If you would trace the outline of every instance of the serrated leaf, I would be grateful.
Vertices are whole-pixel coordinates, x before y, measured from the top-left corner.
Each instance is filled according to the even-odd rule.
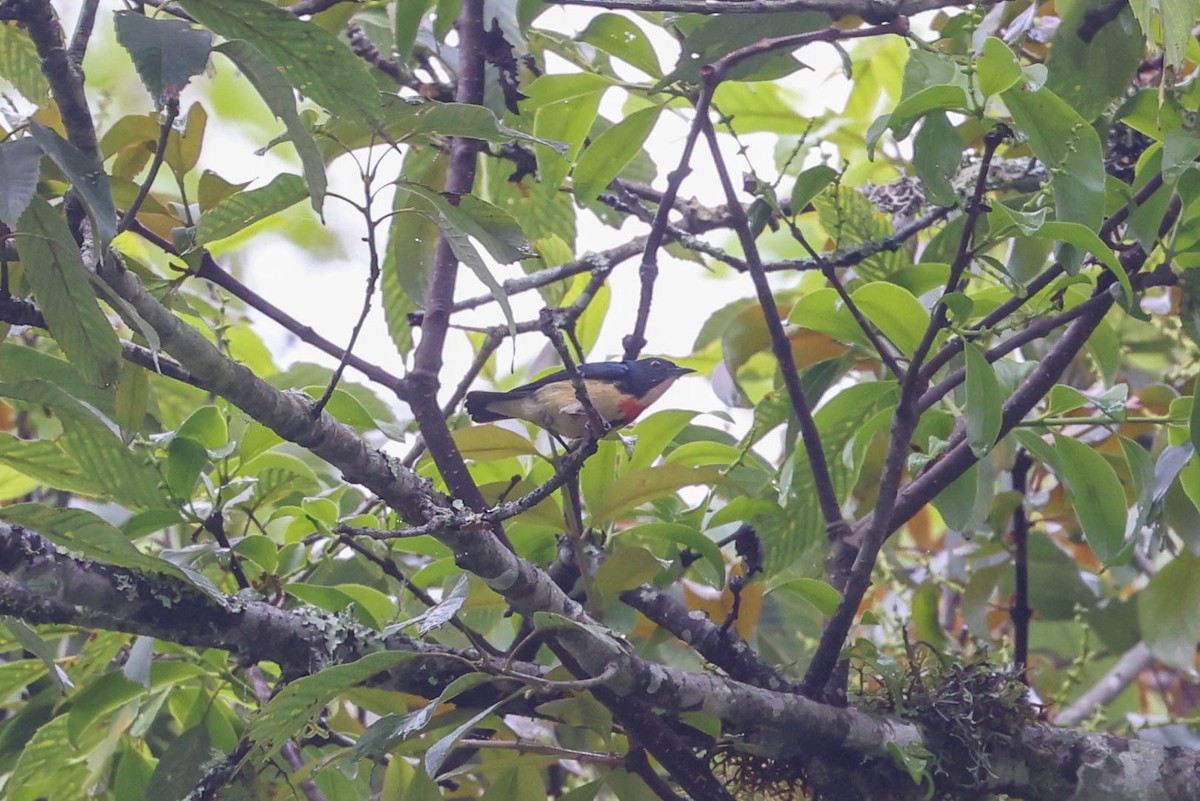
[[[657,122],[661,110],[661,106],[652,106],[629,115],[596,138],[580,157],[574,170],[572,187],[577,202],[583,204],[593,201],[637,154]]]
[[[444,195],[419,184],[401,181],[397,186],[405,188],[426,200],[438,211],[443,220],[458,231],[479,241],[493,258],[502,263],[510,263],[535,256],[535,254],[519,223],[509,214],[490,203],[472,195],[461,196],[455,204]]]
[[[140,78],[152,96],[157,107],[161,108],[168,96],[177,95],[193,78],[205,70],[212,47],[212,32],[197,29],[182,20],[150,17],[132,11],[118,11],[115,15],[115,24],[118,41],[130,54]]]
[[[89,381],[100,386],[109,386],[116,382],[120,367],[120,344],[115,332],[91,291],[91,274],[84,264],[78,248],[66,223],[45,200],[35,196],[17,224],[18,246],[29,282],[52,334],[69,359]]]
[[[398,743],[424,730],[429,724],[438,708],[458,695],[492,679],[492,677],[481,673],[468,673],[454,679],[443,690],[438,698],[417,710],[403,715],[386,715],[370,725],[354,745],[354,759],[361,759],[390,751]]]
[[[0,221],[11,228],[16,228],[19,219],[29,205],[35,193],[40,171],[40,165],[42,150],[34,139],[26,137],[18,139],[12,138],[0,143]]]
[[[52,442],[45,440],[22,440],[5,432],[0,432],[0,462],[46,486],[65,491],[94,496],[100,494],[100,487],[83,470],[78,463]]]
[[[50,88],[41,68],[41,61],[34,43],[22,26],[15,21],[0,22],[0,77],[6,79],[29,101],[42,106],[50,93]]]
[[[445,238],[456,258],[473,273],[488,289],[503,312],[510,334],[516,336],[516,322],[508,295],[484,262],[466,234],[443,217],[439,216],[439,225],[441,236]]]
[[[325,667],[319,672],[292,682],[271,700],[248,728],[245,737],[253,746],[252,755],[246,757],[255,763],[272,758],[285,743],[305,726],[336,696],[378,674],[394,667],[414,657],[416,653],[394,652],[371,653],[354,663]]]
[[[717,576],[724,577],[724,561],[719,547],[711,538],[695,528],[684,524],[663,522],[636,526],[621,533],[622,539],[632,539],[643,538],[655,540],[664,540],[676,543],[698,552],[709,562]]]
[[[155,574],[163,574],[191,583],[186,574],[170,562],[141,552],[124,533],[94,514],[82,509],[48,507],[32,503],[6,506],[0,516],[9,522],[34,530],[66,552],[77,554],[100,563]]]
[[[1086,444],[1068,437],[1055,436],[1055,446],[1060,460],[1056,468],[1071,496],[1072,504],[1089,545],[1101,562],[1106,562],[1119,553],[1123,545],[1126,520],[1126,508],[1124,492],[1114,470],[1101,454]]]
[[[859,192],[840,185],[834,190],[826,191],[812,201],[818,213],[818,219],[822,228],[835,242],[839,250],[853,245],[882,239],[893,233],[893,228],[883,215],[878,212],[867,198]],[[859,275],[868,280],[878,280],[886,278],[898,270],[911,266],[912,261],[904,248],[888,253],[878,253],[862,261],[856,268]]]
[[[62,422],[65,433],[59,442],[103,493],[111,499],[132,507],[150,507],[162,504],[158,473],[149,467],[141,457],[136,457],[127,450],[119,435],[118,427],[100,411],[73,397],[60,387],[48,381],[35,379],[23,381],[0,383],[0,395],[42,405],[52,409]]]
[[[195,242],[196,246],[201,246],[233,235],[255,223],[286,209],[308,196],[304,180],[298,176],[286,173],[276,176],[267,186],[239,193],[223,200],[202,216],[197,227]]]
[[[68,178],[84,202],[95,228],[98,250],[103,252],[116,234],[117,217],[108,177],[101,165],[51,129],[32,119],[29,124],[31,133],[45,155],[49,156]]]
[[[303,21],[290,12],[262,0],[182,0],[181,4],[197,21],[226,38],[246,40],[282,71],[295,88],[334,114],[364,123],[373,123],[380,115],[380,99],[374,83],[360,60],[334,36],[316,24]]]
[[[241,40],[226,41],[216,47],[216,51],[229,58],[251,82],[272,113],[284,123],[289,137],[298,154],[309,191],[312,207],[318,214],[322,213],[327,182],[323,157],[310,132],[300,119],[292,87],[266,57],[249,43]]]
[[[964,343],[964,351],[966,366],[966,419],[968,443],[976,456],[981,457],[990,452],[998,437],[1003,420],[1002,408],[1003,394],[994,370],[981,347],[974,343]]]

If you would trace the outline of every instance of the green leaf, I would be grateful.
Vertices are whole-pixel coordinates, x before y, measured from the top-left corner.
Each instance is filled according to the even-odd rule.
[[[19,23],[11,21],[0,22],[0,77],[6,79],[30,102],[43,106],[50,94],[50,87],[41,69],[41,60],[36,47],[29,35]]]
[[[1082,41],[1078,32],[1088,13],[1105,8],[1107,0],[1076,0],[1063,3],[1059,9],[1060,21],[1046,65],[1048,73],[1046,88],[1061,98],[1085,119],[1091,121],[1103,112],[1115,99],[1123,97],[1144,56],[1145,42],[1132,12],[1123,9],[1115,18],[1106,20],[1090,41]],[[1196,9],[1192,1],[1192,13]]]
[[[226,38],[246,40],[281,70],[296,89],[336,115],[364,123],[374,123],[380,114],[380,99],[374,83],[361,61],[333,35],[313,23],[301,21],[296,15],[262,0],[182,0],[181,4],[197,21]]]
[[[804,171],[798,176],[791,192],[790,203],[793,214],[800,214],[816,196],[826,188],[838,175],[838,171],[827,165],[818,165]]]
[[[1002,40],[989,36],[985,41],[981,55],[976,63],[977,75],[979,89],[986,98],[997,95],[1013,86],[1022,79],[1023,75],[1020,64],[1011,49]]]
[[[0,515],[7,521],[36,531],[60,548],[103,564],[140,571],[150,574],[164,574],[189,583],[188,575],[170,562],[141,552],[121,531],[91,512],[81,509],[49,507],[31,503],[6,506]]]
[[[912,355],[922,338],[930,320],[929,314],[917,299],[905,289],[892,283],[876,281],[862,286],[851,295],[863,315],[906,355]]]
[[[217,407],[210,405],[206,405],[197,409],[188,416],[177,430],[177,435],[189,437],[195,440],[209,450],[217,450],[225,446],[228,441],[228,428],[225,418]]]
[[[773,588],[770,592],[787,592],[795,594],[807,601],[826,617],[832,617],[841,600],[841,593],[835,588],[822,580],[807,578],[802,578],[785,582]]]
[[[630,468],[636,469],[650,466],[663,452],[670,443],[696,415],[696,412],[681,410],[662,410],[639,420],[635,430],[637,440],[628,463]]]
[[[99,251],[105,251],[116,233],[117,218],[108,177],[101,164],[62,138],[54,131],[32,119],[29,124],[31,133],[45,154],[50,157],[69,179],[84,202],[93,223]]]
[[[644,32],[627,17],[605,12],[594,17],[585,30],[575,38],[614,56],[639,69],[654,78],[660,78],[662,74],[661,67],[654,48]]]
[[[670,523],[662,522],[636,526],[621,532],[622,540],[628,539],[663,540],[675,543],[700,553],[711,565],[716,576],[723,578],[725,566],[720,549],[714,541],[704,533],[691,526],[678,523]]]
[[[888,126],[894,131],[897,138],[904,138],[919,119],[934,111],[956,110],[960,111],[969,108],[966,93],[962,87],[955,85],[936,85],[924,89],[901,101],[891,113],[888,119]]]
[[[504,704],[523,691],[518,692],[502,698],[474,715],[447,735],[432,744],[424,754],[425,773],[431,779],[435,778],[452,751],[456,748],[460,740],[483,720]]]
[[[676,68],[660,81],[655,89],[678,82],[699,83],[700,69],[726,54],[758,40],[777,36],[784,32],[791,34],[816,30],[829,24],[829,16],[816,12],[785,12],[765,15],[721,15],[704,19],[688,32]],[[793,73],[803,66],[789,53],[768,53],[762,56],[747,59],[725,76],[732,80],[770,80]]]
[[[957,200],[957,194],[949,179],[957,173],[961,166],[963,149],[958,132],[949,121],[945,113],[938,111],[926,116],[914,140],[913,164],[919,178],[923,182],[928,200],[939,205],[953,205]]]
[[[1130,6],[1147,38],[1152,37],[1161,43],[1164,54],[1164,64],[1170,69],[1179,69],[1184,63],[1188,46],[1193,38],[1191,33],[1197,14],[1197,0],[1131,0]]]
[[[1099,237],[1091,228],[1079,223],[1050,221],[1042,225],[1034,235],[1039,238],[1046,238],[1070,244],[1097,257],[1109,270],[1117,280],[1123,291],[1120,303],[1128,309],[1135,297],[1128,275],[1116,255]]]
[[[719,471],[709,467],[689,467],[677,464],[661,464],[656,466],[630,471],[620,476],[601,493],[598,503],[590,508],[594,523],[599,524],[610,521],[621,514],[635,509],[652,500],[672,494],[682,487],[699,484],[711,485],[723,481]]]
[[[1141,634],[1155,657],[1170,666],[1187,672],[1194,668],[1196,643],[1200,641],[1200,558],[1184,548],[1166,565],[1153,576],[1146,588],[1139,593],[1137,608]]]
[[[433,273],[440,230],[435,216],[437,209],[430,201],[402,186],[398,186],[393,197],[393,213],[391,220],[381,279],[384,310],[389,332],[401,355],[406,354],[412,346],[413,339],[408,314],[418,309],[423,304],[429,280]],[[449,159],[430,149],[411,148],[405,156],[402,174],[406,179],[427,186],[443,186]]]
[[[982,348],[978,344],[967,342],[964,346],[966,369],[966,421],[968,441],[972,451],[978,457],[982,457],[991,451],[999,434],[1002,423],[1002,403],[1003,397],[997,377]]]
[[[191,499],[201,472],[208,463],[208,454],[203,445],[190,437],[174,437],[167,447],[166,472],[166,483],[173,496],[186,501]]]
[[[491,680],[491,676],[480,673],[467,673],[456,678],[445,687],[437,699],[414,711],[401,715],[385,715],[370,725],[356,742],[353,753],[355,759],[361,759],[388,752],[398,743],[424,730],[429,725],[437,709],[460,694]]]
[[[213,749],[208,727],[202,724],[191,727],[173,739],[159,758],[148,785],[147,798],[183,799],[196,787],[211,765],[221,755]]]
[[[623,592],[632,589],[650,581],[662,571],[664,564],[645,548],[629,546],[617,546],[596,572],[594,587],[599,594],[602,603],[607,604]]]
[[[196,232],[195,245],[200,246],[232,236],[253,224],[290,207],[309,195],[302,177],[285,173],[277,176],[266,186],[257,189],[241,192],[223,200],[201,217]]]
[[[5,432],[0,432],[0,463],[7,465],[17,472],[51,488],[93,496],[101,494],[99,486],[83,471],[79,464],[55,444],[47,440],[23,440]]]
[[[246,731],[245,737],[253,746],[252,754],[247,757],[256,765],[272,758],[285,743],[307,725],[334,697],[384,671],[393,668],[414,657],[415,653],[395,652],[376,652],[368,655],[353,663],[324,667],[321,671],[294,681],[272,698]]]
[[[448,224],[463,234],[473,237],[480,242],[494,259],[505,264],[536,256],[519,223],[508,213],[488,202],[472,195],[464,195],[453,202],[442,194],[419,184],[401,181],[397,186],[406,189],[428,201]]]
[[[529,439],[508,429],[492,425],[481,425],[458,429],[452,432],[453,439],[465,458],[486,462],[516,456],[539,454]]]
[[[18,247],[24,264],[26,278],[32,287],[51,332],[69,359],[89,381],[100,386],[109,386],[115,383],[120,369],[120,342],[91,289],[91,274],[84,264],[77,246],[66,223],[45,200],[35,197],[17,223]]]
[[[33,138],[12,138],[0,143],[0,221],[11,228],[16,228],[19,219],[29,205],[35,193],[40,172],[41,148]]]
[[[51,408],[62,422],[65,433],[60,442],[67,452],[99,488],[113,500],[135,507],[150,507],[163,503],[158,487],[159,476],[140,456],[136,457],[127,450],[114,423],[98,410],[73,397],[60,387],[48,381],[33,379],[24,381],[0,383],[0,396],[14,398]]]
[[[583,204],[593,201],[636,155],[657,122],[661,110],[661,106],[652,106],[629,115],[596,138],[579,159],[574,171],[572,187],[577,202]]]
[[[72,744],[78,747],[83,733],[99,720],[104,715],[139,697],[145,691],[142,686],[129,680],[120,672],[110,672],[91,682],[72,697],[71,707],[67,717],[67,729],[68,737]]]
[[[323,157],[308,129],[299,118],[293,91],[290,85],[268,59],[248,42],[236,40],[222,43],[214,49],[230,59],[251,82],[273,114],[284,123],[289,137],[299,156],[310,196],[313,209],[321,215],[327,184]]]
[[[1126,522],[1126,507],[1124,491],[1114,470],[1100,453],[1084,443],[1069,437],[1055,436],[1055,444],[1059,459],[1057,470],[1072,499],[1072,504],[1089,545],[1100,560],[1106,562],[1119,553],[1123,545]]]
[[[488,289],[503,312],[510,334],[516,336],[516,322],[508,295],[480,256],[469,238],[461,229],[454,226],[444,217],[439,217],[439,225],[441,236],[445,238],[456,258],[473,273]]]
[[[157,107],[161,108],[169,95],[177,96],[192,78],[205,70],[212,47],[212,35],[210,31],[198,30],[182,20],[149,17],[137,12],[120,11],[115,14],[116,38],[130,54],[140,78],[152,96]]]
[[[817,211],[821,227],[834,241],[838,250],[861,243],[878,241],[893,233],[892,225],[861,192],[839,185],[835,190],[826,191],[812,201]],[[904,248],[890,252],[878,253],[865,259],[855,269],[860,277],[873,281],[890,277],[895,272],[911,265],[912,261]]]
[[[1105,174],[1099,137],[1084,118],[1050,90],[1031,91],[1019,86],[1005,91],[1002,96],[1013,117],[1015,125],[1029,137],[1030,147],[1051,173],[1055,199],[1056,218],[1063,222],[1078,222],[1094,229],[1099,226],[1104,210],[1105,188]]]

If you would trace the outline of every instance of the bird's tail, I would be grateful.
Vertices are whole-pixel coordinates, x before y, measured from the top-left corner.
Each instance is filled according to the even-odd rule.
[[[490,408],[492,404],[512,400],[510,393],[502,392],[478,391],[468,392],[465,398],[465,407],[468,414],[475,422],[482,423],[491,422],[504,419],[508,419],[510,415]]]

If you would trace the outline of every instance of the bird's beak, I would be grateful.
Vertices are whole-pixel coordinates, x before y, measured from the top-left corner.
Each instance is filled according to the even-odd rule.
[[[677,365],[672,367],[672,376],[677,377],[696,372],[693,368],[682,367]]]

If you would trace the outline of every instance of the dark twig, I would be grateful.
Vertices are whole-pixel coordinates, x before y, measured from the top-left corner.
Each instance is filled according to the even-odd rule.
[[[833,268],[854,266],[879,253],[892,252],[899,249],[920,232],[927,229],[946,218],[957,207],[953,206],[937,207],[927,214],[899,228],[883,239],[864,242],[823,256],[820,260],[810,258],[802,259],[792,259],[766,263],[763,268],[768,272],[781,271],[805,271],[821,269],[826,266]]]
[[[84,0],[81,6],[75,29],[68,50],[68,56],[72,64],[81,70],[85,54],[93,31],[99,4],[99,0]]]
[[[359,316],[353,328],[348,344],[324,392],[314,405],[311,413],[314,417],[319,416],[333,394],[346,368],[370,311],[376,288],[381,272],[376,232],[378,221],[371,219],[371,207],[373,196],[371,187],[373,176],[373,171],[363,175],[364,203],[359,209],[363,215],[366,231],[366,243],[368,251],[368,279]]]
[[[179,101],[177,95],[173,95],[166,100],[163,122],[160,126],[159,136],[149,171],[134,200],[122,217],[117,226],[118,233],[127,230],[135,219],[137,214],[148,195],[165,158],[169,136],[179,112]]]
[[[1078,37],[1085,43],[1090,44],[1103,28],[1117,19],[1124,10],[1130,6],[1128,0],[1110,0],[1104,5],[1092,8],[1085,12],[1081,23],[1077,31]]]
[[[1028,474],[1033,461],[1027,450],[1018,449],[1011,472],[1013,491],[1020,497],[1012,518],[1012,533],[1013,561],[1015,585],[1013,602],[1009,610],[1014,629],[1014,667],[1023,682],[1028,685],[1029,681],[1026,671],[1028,666],[1029,626],[1033,611],[1029,603],[1028,579],[1029,575],[1028,550],[1029,523],[1026,511]]]
[[[698,123],[702,118],[706,118],[711,101],[712,88],[706,87],[702,91],[695,107],[696,122],[691,127],[687,136],[676,168],[668,174],[668,182],[656,212],[647,238],[639,273],[641,280],[641,290],[637,314],[633,331],[623,338],[624,360],[637,359],[646,343],[645,334],[653,297],[654,286],[658,273],[658,252],[666,237],[669,218],[681,184],[691,170],[690,162],[700,130]]]
[[[245,591],[253,588],[244,572],[239,559],[232,547],[225,530],[224,517],[223,513],[219,510],[211,513],[203,522],[204,529],[214,537],[220,546],[228,553],[230,561],[230,568],[240,589]]]

